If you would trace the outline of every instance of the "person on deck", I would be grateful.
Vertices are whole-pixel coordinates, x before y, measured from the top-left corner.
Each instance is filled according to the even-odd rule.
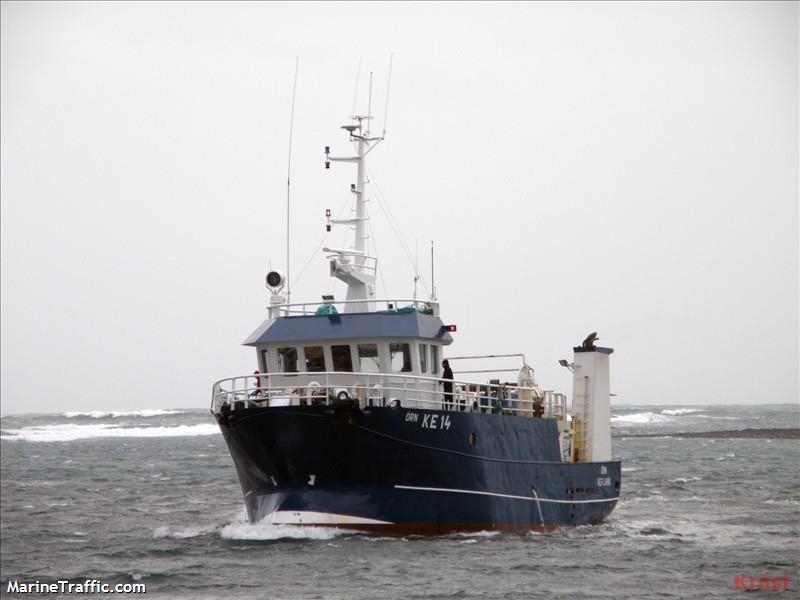
[[[449,365],[449,361],[445,359],[442,363],[443,371],[441,383],[444,393],[444,397],[443,410],[451,410],[453,398],[453,373]]]
[[[255,389],[250,393],[248,397],[261,397],[262,395],[261,383],[261,379],[259,370],[255,370],[253,374],[255,381]]]

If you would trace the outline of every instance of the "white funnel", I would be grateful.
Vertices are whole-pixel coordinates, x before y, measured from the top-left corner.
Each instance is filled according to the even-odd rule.
[[[598,462],[611,460],[610,394],[609,389],[609,358],[614,349],[609,348],[595,347],[591,344],[574,348],[574,359],[573,404],[572,408],[574,433],[573,458],[574,462]]]

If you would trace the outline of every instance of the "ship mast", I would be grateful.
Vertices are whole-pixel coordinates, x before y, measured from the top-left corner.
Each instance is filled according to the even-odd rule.
[[[367,244],[366,223],[367,219],[365,189],[366,177],[366,156],[384,137],[371,137],[369,129],[371,117],[368,110],[368,115],[356,115],[351,117],[352,123],[342,126],[349,134],[350,141],[355,144],[356,156],[336,157],[330,155],[330,146],[325,148],[326,159],[325,166],[330,169],[330,162],[344,162],[357,163],[357,180],[350,188],[355,197],[355,218],[339,219],[331,218],[330,211],[326,211],[328,232],[332,224],[345,224],[354,228],[355,235],[352,247],[348,249],[322,248],[328,254],[331,275],[347,283],[347,301],[355,301],[347,304],[344,312],[374,312],[375,285],[377,258],[368,255]]]

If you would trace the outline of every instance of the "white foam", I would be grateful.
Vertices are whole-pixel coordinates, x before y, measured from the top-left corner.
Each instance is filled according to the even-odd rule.
[[[618,505],[623,506],[627,504],[638,504],[644,502],[664,502],[668,499],[659,493],[657,493],[652,495],[631,497],[619,501]]]
[[[739,420],[737,419],[739,418],[735,417],[713,416],[704,414],[693,414],[689,416],[692,418],[705,418],[710,419],[731,420]]]
[[[769,499],[764,503],[775,505],[784,505],[793,506],[800,505],[800,500],[794,499],[783,499],[777,500]]]
[[[97,419],[106,418],[135,417],[149,417],[178,414],[182,414],[186,411],[177,410],[157,409],[145,409],[134,411],[100,411],[76,412],[69,412],[63,413],[64,417],[68,418],[89,417]]]
[[[702,409],[681,408],[683,409],[665,409],[660,412],[664,415],[675,416],[680,416],[698,412],[701,412]]]
[[[500,533],[499,531],[483,530],[482,531],[468,532],[459,532],[455,533],[456,536],[472,538],[489,538],[498,536]]]
[[[616,415],[611,417],[611,423],[634,424],[668,423],[674,422],[673,418],[663,415],[651,412],[644,412],[642,413],[635,413],[624,415]]]
[[[702,477],[696,476],[692,476],[694,477],[686,478],[682,478],[670,479],[669,481],[673,483],[686,483],[694,481],[698,481],[702,480]]]
[[[676,523],[665,523],[660,521],[643,519],[641,520],[631,519],[626,523],[617,525],[628,535],[640,536],[644,536],[655,539],[668,539],[682,535],[672,530],[667,527],[674,527]]]
[[[187,539],[202,536],[216,531],[217,527],[213,525],[211,525],[204,527],[192,527],[179,530],[171,530],[166,527],[159,527],[154,530],[153,535],[154,538]]]
[[[125,427],[115,424],[75,424],[69,423],[52,425],[27,427],[22,429],[11,429],[3,430],[0,439],[11,441],[46,442],[60,442],[100,438],[138,438],[200,436],[220,434],[217,425],[209,423],[190,425],[147,427]]]
[[[340,535],[353,533],[346,530],[329,527],[313,526],[279,525],[272,524],[268,517],[256,523],[250,523],[242,520],[226,525],[220,530],[219,534],[223,539],[260,541],[288,539],[330,540]]]

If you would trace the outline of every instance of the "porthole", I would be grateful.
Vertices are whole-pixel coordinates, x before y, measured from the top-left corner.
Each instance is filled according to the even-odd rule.
[[[474,446],[476,442],[476,434],[473,432],[469,434],[468,442],[469,441],[469,446]]]

